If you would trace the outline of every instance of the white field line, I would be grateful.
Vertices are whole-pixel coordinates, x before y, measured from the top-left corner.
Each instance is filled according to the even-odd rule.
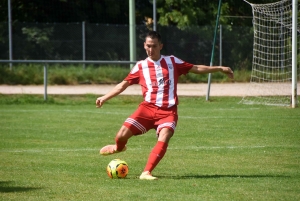
[[[3,152],[10,153],[38,153],[55,152],[79,152],[94,151],[98,151],[98,149],[87,148],[77,149],[70,149],[54,148],[47,148],[43,149],[15,149],[17,150],[12,149],[8,149],[0,150],[0,152],[5,153]]]
[[[168,150],[206,150],[227,149],[252,149],[271,148],[300,148],[300,146],[283,146],[285,145],[279,146],[270,146],[258,145],[256,146],[199,146],[179,147],[169,147]],[[100,148],[99,149],[93,148],[86,148],[72,149],[52,148],[46,148],[44,149],[6,149],[0,150],[0,153],[40,153],[61,152],[90,152],[88,151],[98,152]],[[130,148],[130,146],[127,150],[129,151],[134,150],[141,150],[144,148]]]
[[[5,110],[0,110],[2,112],[14,112],[18,113],[23,112],[23,113],[32,112],[39,112],[37,113],[46,112],[60,112],[58,113],[65,112],[81,113],[85,112],[86,113],[96,113],[101,114],[99,113],[110,114],[117,114],[115,115],[124,114],[128,114],[128,113],[112,112],[101,112],[99,108],[98,112],[97,110],[93,111],[83,110],[41,110],[43,109],[39,110],[7,110],[3,109]]]
[[[72,110],[68,109],[60,110],[58,111],[61,112],[75,112],[80,113],[84,112],[89,113],[96,113],[113,114],[128,114],[126,113],[121,113],[116,111],[114,112],[110,112],[106,111],[110,108],[104,108],[96,109],[96,107],[94,111],[88,110]],[[41,109],[33,110],[26,110],[22,109],[18,110],[0,109],[1,112],[43,112],[41,111],[48,112],[57,112],[58,110],[45,110]],[[234,108],[216,108],[211,110],[221,110],[219,111],[228,110],[239,110],[237,111],[244,110],[257,110],[261,108],[236,108],[232,107]],[[128,113],[134,112],[134,108],[133,110]]]
[[[59,112],[67,112],[80,113],[82,116],[84,112],[85,113],[91,113],[100,114],[117,115],[129,115],[132,113],[112,112],[104,112],[99,110],[94,112],[93,111],[81,110],[60,110]],[[45,112],[49,113],[50,112],[57,112],[57,110],[0,110],[2,112],[14,112],[18,113],[23,112],[25,113],[30,112],[36,112],[41,113],[42,111]],[[179,118],[196,119],[205,119],[209,118],[214,119],[222,119],[225,117],[221,116],[209,116],[211,117],[203,116],[184,116],[180,115]],[[245,117],[243,115],[243,118],[247,118],[252,119],[252,117],[251,116]],[[240,117],[234,116],[234,120],[235,119]],[[251,109],[255,109],[257,108],[253,108]],[[230,117],[226,117],[227,119]],[[219,109],[222,110],[224,109]],[[239,110],[241,109],[236,109]]]

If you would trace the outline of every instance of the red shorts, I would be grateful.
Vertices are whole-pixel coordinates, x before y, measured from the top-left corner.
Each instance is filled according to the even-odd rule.
[[[176,127],[176,126],[178,118],[177,110],[177,106],[176,105],[170,108],[160,108],[154,105],[144,101],[139,106],[137,110],[128,118],[126,120],[123,125],[130,129],[134,135],[137,135],[145,133],[149,130],[152,129],[156,129],[156,133],[159,134],[160,130],[163,128],[167,128],[173,132],[173,134]]]

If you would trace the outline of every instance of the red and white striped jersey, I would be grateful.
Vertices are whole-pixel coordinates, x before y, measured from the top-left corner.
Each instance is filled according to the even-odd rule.
[[[154,61],[149,58],[138,62],[136,64],[128,75],[124,80],[129,81],[130,85],[135,84],[140,84],[142,88],[142,93],[145,101],[153,104],[159,107],[164,108],[169,108],[173,106],[178,104],[177,89],[178,77],[183,74],[187,74],[189,70],[194,66],[192,64],[185,62],[174,56],[165,56],[161,55],[161,57],[158,61]]]

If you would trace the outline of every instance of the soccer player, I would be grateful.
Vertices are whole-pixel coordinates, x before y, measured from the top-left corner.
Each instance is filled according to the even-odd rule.
[[[170,139],[173,135],[175,130],[178,118],[177,111],[178,100],[177,93],[177,87],[178,77],[183,74],[191,73],[200,74],[219,72],[226,74],[229,78],[233,79],[233,72],[230,67],[216,66],[195,65],[186,62],[174,56],[166,56],[159,54],[163,46],[160,34],[155,31],[151,31],[145,36],[144,48],[148,56],[145,60],[137,62],[128,75],[122,82],[118,84],[109,92],[105,95],[96,99],[96,107],[100,108],[106,101],[116,96],[125,90],[129,86],[133,84],[140,84],[144,100],[133,114],[127,118],[116,135],[114,145],[108,145],[103,147],[100,151],[100,155],[109,155],[125,151],[128,139],[135,135],[143,134],[152,129],[156,129],[157,138],[158,140],[151,152],[143,172],[140,176],[140,179],[151,180],[157,179],[157,177],[152,176],[151,172],[157,165],[164,156],[167,150],[168,144]]]

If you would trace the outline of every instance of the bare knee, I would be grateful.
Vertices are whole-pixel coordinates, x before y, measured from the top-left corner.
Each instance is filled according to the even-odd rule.
[[[122,126],[120,130],[118,132],[116,136],[116,140],[117,139],[121,141],[125,141],[129,139],[133,135],[130,129],[129,130],[126,126]]]
[[[173,135],[173,131],[172,131],[167,128],[164,128],[159,132],[158,141],[166,142],[164,143],[169,143],[170,140]]]

